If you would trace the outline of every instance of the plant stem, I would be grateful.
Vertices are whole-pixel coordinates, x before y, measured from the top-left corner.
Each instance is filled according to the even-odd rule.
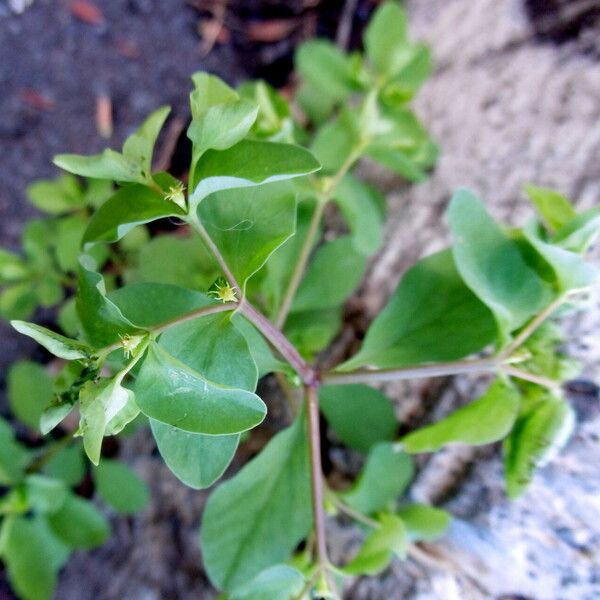
[[[353,519],[375,529],[379,529],[381,527],[379,523],[375,520],[357,511],[350,507],[341,500],[339,498],[335,493],[331,493],[329,497],[333,503],[339,510],[347,515]]]
[[[517,336],[500,354],[500,358],[507,358],[525,342],[542,324],[545,320],[551,316],[560,305],[564,303],[568,295],[569,294],[562,294],[531,320],[521,331]]]
[[[180,316],[157,326],[151,329],[152,333],[159,334],[169,329],[174,326],[202,317],[223,312],[232,311],[239,307],[239,303],[235,302],[225,302],[225,303],[207,306],[198,309]]]
[[[327,573],[329,566],[326,539],[324,501],[324,489],[321,462],[321,448],[317,385],[304,385],[304,394],[308,426],[311,475],[312,503],[313,511],[317,565],[322,572]]]
[[[252,322],[271,344],[275,347],[301,378],[304,384],[309,385],[315,385],[318,381],[318,376],[316,372],[302,357],[297,350],[285,336],[282,332],[251,304],[244,299],[239,305],[241,313],[251,322]]]
[[[319,194],[316,207],[311,219],[308,231],[295,266],[275,321],[276,326],[281,329],[285,323],[293,301],[306,269],[324,211],[327,204],[331,199],[332,194],[341,180],[348,172],[361,155],[364,144],[360,144],[350,153],[337,172],[328,180],[325,188]]]
[[[187,221],[197,232],[203,241],[209,251],[213,256],[217,262],[229,284],[234,290],[239,298],[241,298],[241,289],[236,279],[218,248],[198,218],[194,215],[190,214]]]
[[[281,329],[285,323],[286,319],[288,315],[294,298],[305,271],[324,211],[326,205],[326,201],[317,200],[317,204],[310,221],[309,228],[291,277],[278,313],[275,322],[276,326]]]
[[[534,383],[552,390],[556,390],[560,389],[560,383],[551,379],[538,375],[536,375],[509,365],[505,365],[502,369],[505,373],[513,377]]]
[[[397,369],[367,370],[344,373],[332,372],[324,374],[322,378],[324,384],[361,383],[369,383],[418,378],[438,377],[470,373],[475,373],[495,371],[501,367],[501,362],[496,358],[482,358],[442,363],[410,366]]]
[[[202,307],[173,319],[164,322],[148,329],[149,333],[159,334],[175,326],[195,319],[201,317],[228,311],[235,310],[240,305],[236,302],[229,302],[227,303],[211,305]],[[106,355],[122,346],[122,342],[120,341],[98,350],[99,355]]]
[[[317,380],[316,372],[300,355],[296,349],[278,328],[274,325],[241,295],[241,289],[236,279],[219,250],[199,220],[195,215],[190,215],[188,221],[198,233],[218,263],[232,288],[236,291],[240,300],[238,305],[240,310],[259,330],[273,345],[296,371],[304,383],[311,385]]]

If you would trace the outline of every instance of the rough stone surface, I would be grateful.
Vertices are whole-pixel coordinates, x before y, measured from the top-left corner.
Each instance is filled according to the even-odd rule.
[[[414,32],[431,43],[439,67],[417,100],[417,110],[443,149],[432,178],[420,185],[396,190],[394,180],[369,168],[368,174],[391,189],[392,214],[385,249],[375,260],[361,298],[371,315],[378,311],[404,271],[421,256],[443,247],[449,240],[443,214],[453,189],[467,185],[483,197],[494,215],[514,225],[524,223],[530,209],[520,190],[525,181],[559,189],[584,209],[598,203],[599,190],[600,110],[600,63],[583,52],[578,40],[558,46],[536,42],[520,2],[486,0],[418,1],[408,2]],[[511,503],[504,498],[499,451],[451,448],[424,462],[410,493],[418,501],[442,501],[458,517],[446,538],[430,550],[438,559],[437,567],[419,565],[420,576],[407,578],[402,566],[396,566],[378,581],[364,579],[353,586],[347,597],[354,600],[411,598],[420,600],[477,598],[526,597],[541,600],[590,600],[600,597],[599,475],[597,470],[600,454],[598,411],[588,407],[568,447],[552,464],[542,469],[523,498]],[[387,385],[386,390],[396,401],[398,414],[414,424],[446,412],[474,396],[473,381],[461,380],[437,384],[439,404],[423,402],[428,396],[427,382]],[[599,298],[596,292],[590,312],[568,320],[569,350],[583,361],[585,377],[597,380],[600,376],[600,351],[597,334],[600,329]]]

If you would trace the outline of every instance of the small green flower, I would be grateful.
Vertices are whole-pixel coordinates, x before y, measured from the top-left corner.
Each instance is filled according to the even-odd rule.
[[[187,209],[185,196],[184,192],[186,188],[182,182],[178,182],[176,185],[169,187],[168,192],[164,195],[165,200],[169,201],[174,203],[184,210]]]

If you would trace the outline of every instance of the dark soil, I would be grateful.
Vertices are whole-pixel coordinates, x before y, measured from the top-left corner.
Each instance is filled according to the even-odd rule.
[[[171,117],[187,120],[190,75],[199,70],[208,70],[234,85],[247,77],[263,77],[279,87],[288,81],[293,64],[294,47],[303,39],[317,35],[335,37],[344,4],[344,0],[231,0],[223,14],[219,15],[216,2],[195,0],[115,0],[93,3],[89,0],[37,0],[20,15],[10,14],[8,0],[0,0],[0,246],[17,249],[24,221],[37,213],[26,201],[25,188],[32,181],[57,175],[51,158],[59,152],[94,153],[107,146],[118,147],[151,110],[168,103],[173,109]],[[3,351],[0,357],[0,384],[7,366],[17,357],[31,353],[33,345],[0,322],[0,337]],[[96,107],[99,97],[109,98],[112,109],[113,134],[107,139],[99,134],[96,119]],[[369,0],[356,2],[349,41],[350,45],[358,45],[362,28],[374,6]],[[222,22],[227,41],[218,40],[208,50],[201,37],[202,25],[218,19]],[[268,27],[275,22],[291,28],[285,33]]]

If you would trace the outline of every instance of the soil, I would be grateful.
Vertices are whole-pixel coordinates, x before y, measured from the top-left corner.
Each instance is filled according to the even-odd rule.
[[[288,81],[293,64],[294,47],[303,39],[318,34],[334,37],[343,5],[342,0],[277,0],[231,1],[222,17],[224,29],[229,32],[227,42],[206,47],[201,36],[203,23],[215,20],[217,2],[199,2],[180,0],[113,0],[94,4],[87,0],[36,0],[24,3],[13,0],[0,0],[0,238],[2,246],[17,250],[24,221],[37,213],[26,200],[25,188],[32,181],[57,175],[51,157],[62,152],[90,154],[109,146],[117,147],[153,109],[165,104],[172,106],[171,121],[181,118],[184,124],[189,117],[188,98],[191,73],[206,69],[234,85],[250,77],[262,77],[280,87]],[[0,355],[0,378],[14,358],[32,353],[34,346],[0,322],[0,337],[4,351]],[[107,98],[112,107],[113,134],[107,138],[100,135],[96,120],[98,98]],[[348,43],[356,45],[373,6],[368,0],[361,0],[352,19],[354,32]],[[288,33],[268,25],[288,21],[293,29]],[[10,7],[27,6],[22,14],[13,14]]]

